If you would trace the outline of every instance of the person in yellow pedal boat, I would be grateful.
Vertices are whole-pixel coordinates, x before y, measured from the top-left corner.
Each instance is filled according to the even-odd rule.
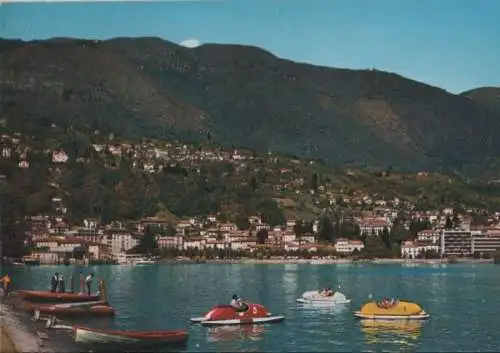
[[[3,294],[4,298],[8,295],[9,291],[9,286],[11,282],[11,279],[9,275],[7,274],[0,278],[0,282],[2,282]]]

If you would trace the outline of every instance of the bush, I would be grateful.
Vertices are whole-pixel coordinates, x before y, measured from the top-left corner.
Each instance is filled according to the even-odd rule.
[[[497,249],[493,254],[493,262],[496,264],[500,264],[500,249]]]

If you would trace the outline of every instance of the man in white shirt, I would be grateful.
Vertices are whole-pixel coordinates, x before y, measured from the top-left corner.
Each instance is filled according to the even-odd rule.
[[[236,309],[240,309],[241,307],[241,301],[236,294],[232,296],[232,301],[231,299],[230,305]]]
[[[244,312],[248,310],[248,306],[235,294],[234,296],[233,294],[230,304],[237,312]]]
[[[86,277],[85,281],[87,286],[88,295],[90,296],[91,294],[91,288],[94,275],[95,274],[91,273]]]

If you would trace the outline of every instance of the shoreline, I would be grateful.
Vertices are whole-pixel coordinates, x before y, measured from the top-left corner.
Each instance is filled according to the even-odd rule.
[[[0,304],[1,312],[1,319],[2,335],[5,335],[9,339],[13,346],[14,352],[18,353],[31,352],[35,353],[36,352],[57,352],[50,347],[46,347],[42,341],[41,335],[37,335],[38,331],[34,332],[32,327],[28,327],[8,305],[2,303]]]
[[[386,259],[382,258],[376,259],[362,259],[358,260],[354,259],[272,259],[252,259],[244,258],[242,259],[234,259],[230,260],[220,259],[211,259],[198,262],[195,260],[178,261],[174,260],[166,260],[160,261],[160,264],[237,264],[245,265],[266,264],[280,264],[284,265],[289,264],[331,265],[340,265],[363,264],[375,265],[388,264],[400,264],[404,265],[411,264],[433,265],[438,264],[489,264],[493,263],[493,259]]]
[[[245,265],[268,264],[284,265],[291,264],[326,265],[349,265],[354,264],[381,265],[402,264],[400,265],[419,264],[425,265],[448,264],[490,264],[494,263],[494,259],[480,259],[464,258],[442,259],[402,259],[398,258],[390,259],[385,258],[365,259],[291,259],[273,258],[265,259],[242,258],[238,259],[215,259],[197,260],[193,259],[187,260],[165,259],[159,261],[157,264],[164,265],[193,264],[232,264]],[[125,266],[132,267],[145,265],[135,265],[105,264],[100,265],[88,265],[85,267],[94,266]],[[42,264],[33,267],[49,267],[58,266],[57,264]]]
[[[2,335],[9,339],[12,345],[10,353],[56,353],[66,351],[78,351],[74,345],[72,338],[64,333],[47,330],[43,321],[34,321],[31,314],[30,316],[16,307],[16,298],[6,298],[6,302],[0,303],[0,315],[1,320],[0,325],[2,329]]]

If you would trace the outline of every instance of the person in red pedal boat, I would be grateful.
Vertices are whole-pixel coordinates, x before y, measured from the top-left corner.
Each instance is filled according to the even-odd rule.
[[[235,293],[232,297],[230,304],[235,310],[239,312],[243,312],[247,310],[248,308],[248,306],[244,303],[242,301]]]

